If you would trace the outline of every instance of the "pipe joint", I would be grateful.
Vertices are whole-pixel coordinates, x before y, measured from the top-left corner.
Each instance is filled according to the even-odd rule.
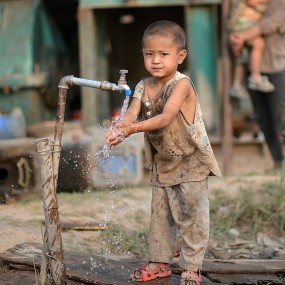
[[[101,86],[100,84],[100,89],[103,90],[112,90],[112,91],[116,90],[116,85],[113,83],[111,83],[107,81],[102,81]]]
[[[73,84],[73,80],[74,76],[72,75],[67,75],[69,76],[64,76],[60,81],[58,86],[60,89],[64,89],[68,90],[70,85],[71,87]]]

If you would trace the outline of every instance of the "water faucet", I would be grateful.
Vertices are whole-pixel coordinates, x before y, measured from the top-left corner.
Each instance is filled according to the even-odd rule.
[[[102,90],[123,91],[126,96],[130,96],[132,93],[130,88],[126,83],[126,73],[128,73],[128,70],[120,70],[120,77],[118,83],[118,84],[111,83],[107,81],[99,81],[80,78],[75,77],[72,75],[66,76],[61,79],[59,85],[58,84],[59,89],[69,89],[69,86],[77,85],[101,89]]]

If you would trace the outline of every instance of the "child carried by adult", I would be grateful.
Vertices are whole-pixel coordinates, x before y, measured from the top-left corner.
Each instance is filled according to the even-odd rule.
[[[233,97],[245,97],[247,93],[243,85],[246,73],[246,69],[245,65],[249,65],[250,74],[248,79],[247,86],[250,89],[265,92],[273,92],[275,88],[273,84],[269,81],[267,76],[261,75],[261,65],[265,42],[262,36],[256,36],[246,43],[245,47],[241,50],[233,48],[233,50],[235,57],[235,62],[233,84],[230,94]],[[229,22],[229,29],[231,33],[243,31],[257,24],[262,17],[266,10],[270,0],[232,0],[231,5],[231,10]]]

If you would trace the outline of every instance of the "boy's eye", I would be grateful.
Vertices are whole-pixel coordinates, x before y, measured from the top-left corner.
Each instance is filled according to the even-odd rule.
[[[169,55],[166,53],[161,53],[162,57],[163,56]]]

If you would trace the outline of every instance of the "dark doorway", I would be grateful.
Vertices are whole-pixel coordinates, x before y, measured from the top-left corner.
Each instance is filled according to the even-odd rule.
[[[63,40],[66,47],[66,53],[64,56],[67,63],[66,67],[64,69],[66,74],[62,75],[70,75],[79,76],[79,49],[78,28],[78,24],[77,13],[79,2],[78,0],[60,0],[58,1],[42,0],[45,8],[49,17],[55,26],[58,30]],[[77,86],[73,86],[70,90],[68,94],[67,103],[69,111],[67,119],[71,118],[77,114],[81,107],[81,103],[80,88]]]
[[[108,57],[109,61],[110,80],[115,83],[118,79],[118,70],[123,68],[128,70],[127,81],[133,91],[135,86],[143,77],[147,76],[144,67],[141,49],[141,41],[143,33],[147,26],[153,22],[159,20],[172,20],[184,27],[184,11],[182,6],[173,6],[171,7],[159,7],[116,9],[105,10],[106,20],[107,34],[106,36],[110,44],[111,51]],[[110,96],[110,101],[111,109],[119,108],[123,101],[123,95]],[[185,66],[181,65],[181,70],[184,70]]]

